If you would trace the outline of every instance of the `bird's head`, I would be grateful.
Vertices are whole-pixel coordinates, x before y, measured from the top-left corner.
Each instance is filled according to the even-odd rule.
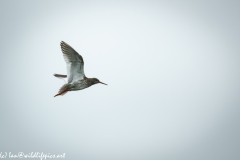
[[[95,84],[100,83],[106,85],[108,85],[104,83],[99,81],[97,78],[92,78],[92,83]]]

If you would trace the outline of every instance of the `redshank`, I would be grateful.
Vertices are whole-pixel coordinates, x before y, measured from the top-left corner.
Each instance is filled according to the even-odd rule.
[[[67,65],[67,75],[58,74],[54,74],[55,77],[62,78],[68,78],[68,83],[64,84],[59,90],[58,95],[57,93],[54,97],[65,94],[69,91],[75,91],[84,89],[93,85],[96,84],[100,83],[106,85],[108,85],[102,82],[101,82],[96,78],[87,78],[84,73],[84,62],[82,56],[75,51],[71,46],[66,43],[62,41],[60,44],[62,50],[63,56]]]

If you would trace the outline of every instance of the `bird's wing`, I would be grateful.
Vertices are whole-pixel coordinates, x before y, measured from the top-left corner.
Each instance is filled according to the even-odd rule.
[[[58,74],[54,74],[55,77],[60,78],[66,78],[68,76],[66,75]]]
[[[60,45],[62,50],[63,56],[67,65],[67,71],[68,83],[71,83],[75,81],[83,79],[85,75],[84,72],[84,62],[82,56],[77,53],[71,46],[66,43],[62,41]]]

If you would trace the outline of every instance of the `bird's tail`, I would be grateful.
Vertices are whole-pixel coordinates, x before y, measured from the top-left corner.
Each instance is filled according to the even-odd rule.
[[[64,84],[59,90],[58,95],[57,93],[54,97],[61,95],[62,95],[66,94],[69,90],[69,84]]]

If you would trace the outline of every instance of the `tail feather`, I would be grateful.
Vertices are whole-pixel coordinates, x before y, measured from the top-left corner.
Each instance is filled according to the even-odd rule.
[[[70,85],[68,84],[64,84],[60,89],[58,93],[58,95],[57,93],[54,97],[61,95],[62,95],[66,94],[69,90],[68,86]]]

